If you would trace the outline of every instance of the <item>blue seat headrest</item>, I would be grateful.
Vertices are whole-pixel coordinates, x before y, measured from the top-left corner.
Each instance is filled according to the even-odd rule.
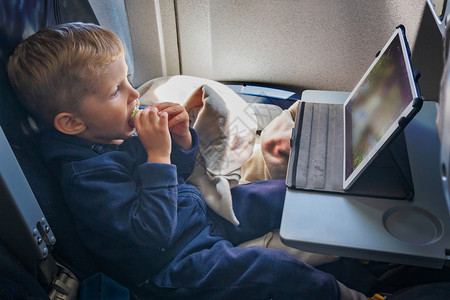
[[[56,244],[52,252],[55,257],[75,274],[81,280],[99,271],[92,255],[81,243],[76,232],[73,220],[64,200],[58,183],[46,167],[39,151],[39,131],[32,119],[23,107],[9,82],[6,71],[6,61],[20,41],[44,27],[56,24],[77,21],[94,23],[98,22],[87,0],[24,0],[20,1],[0,1],[0,11],[2,15],[0,27],[0,124],[32,189],[41,208],[57,239]]]

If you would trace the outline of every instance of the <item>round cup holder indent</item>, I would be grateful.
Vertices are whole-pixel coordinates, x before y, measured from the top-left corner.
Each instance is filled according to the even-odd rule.
[[[401,241],[415,245],[423,245],[435,242],[436,241],[441,238],[443,230],[442,224],[439,219],[425,209],[409,205],[394,207],[386,211],[383,216],[383,223],[387,231],[393,236]]]

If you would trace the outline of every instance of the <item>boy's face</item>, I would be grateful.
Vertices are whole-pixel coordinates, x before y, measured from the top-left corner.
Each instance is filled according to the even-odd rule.
[[[118,59],[112,63],[100,77],[99,84],[94,93],[88,95],[82,102],[78,115],[84,124],[86,129],[77,136],[92,142],[107,144],[119,143],[123,140],[129,138],[134,132],[134,128],[131,127],[129,123],[135,104],[135,100],[139,98],[139,94],[131,85],[128,80],[128,69],[123,55]]]

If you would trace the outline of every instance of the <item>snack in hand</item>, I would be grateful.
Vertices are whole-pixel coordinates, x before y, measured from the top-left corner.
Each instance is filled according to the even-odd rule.
[[[128,122],[129,126],[132,128],[136,127],[134,125],[134,118],[137,112],[138,110],[139,112],[140,103],[139,99],[136,99],[136,102],[135,107]]]
[[[135,116],[135,115],[139,109],[140,103],[139,99],[136,99],[136,104],[131,116],[131,120],[133,120]]]

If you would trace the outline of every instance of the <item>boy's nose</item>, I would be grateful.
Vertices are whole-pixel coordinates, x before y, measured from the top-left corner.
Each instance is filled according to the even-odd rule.
[[[136,89],[132,88],[131,89],[129,97],[129,101],[131,102],[135,100],[140,97],[140,95],[138,91]]]

